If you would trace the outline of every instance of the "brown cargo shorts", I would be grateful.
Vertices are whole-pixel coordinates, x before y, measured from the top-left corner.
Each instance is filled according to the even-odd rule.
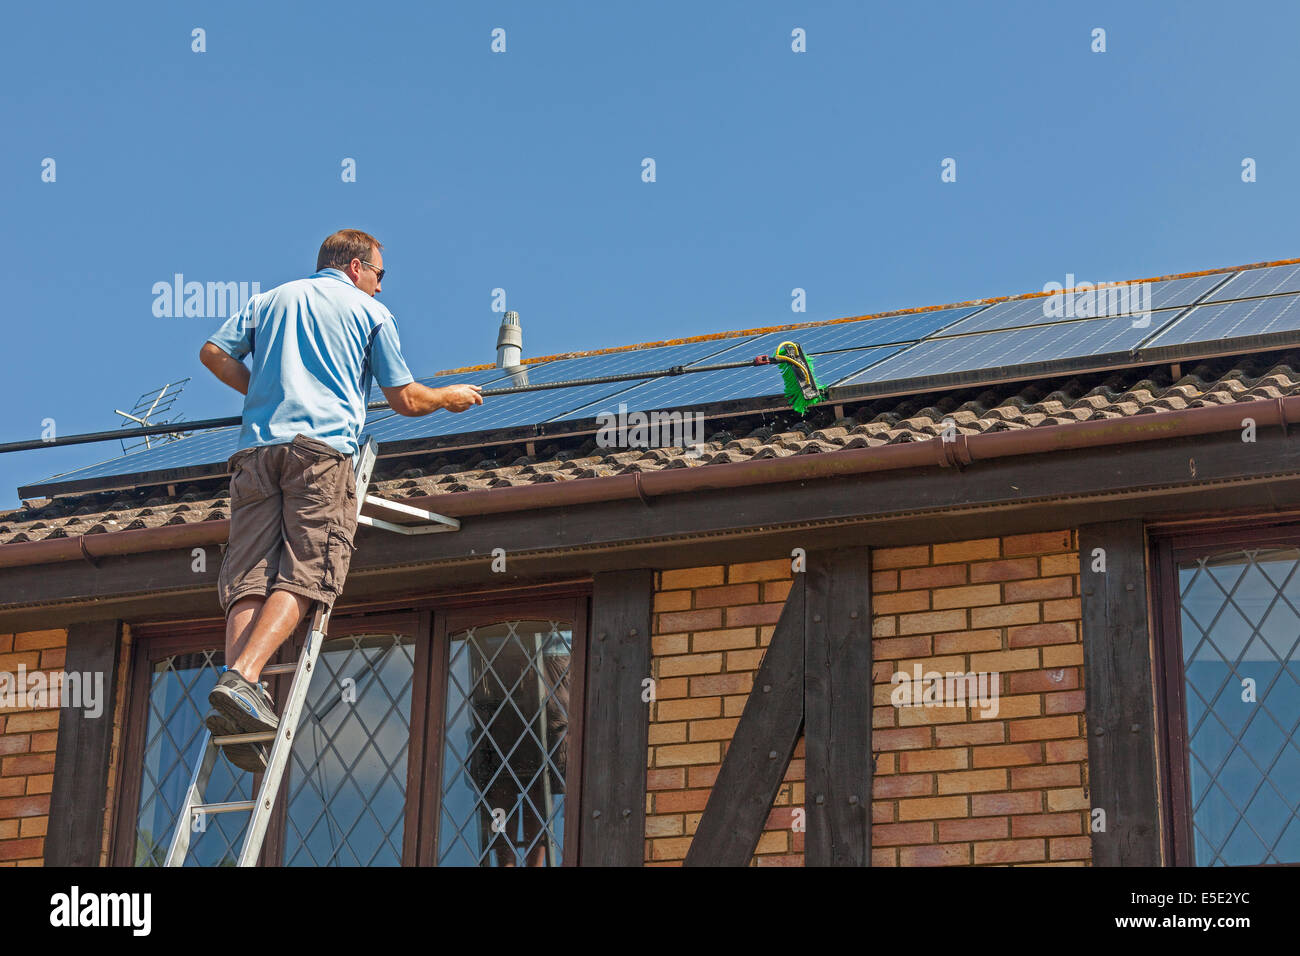
[[[357,514],[355,479],[352,458],[321,441],[298,434],[292,442],[241,449],[229,458],[231,532],[218,579],[218,594],[224,613],[239,599],[253,595],[265,597],[274,589],[282,589],[333,605],[343,587],[353,551]]]

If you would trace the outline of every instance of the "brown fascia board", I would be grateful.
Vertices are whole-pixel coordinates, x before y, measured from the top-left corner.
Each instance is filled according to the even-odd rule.
[[[922,467],[962,467],[981,460],[1142,442],[1239,430],[1249,418],[1259,427],[1300,423],[1300,396],[1080,422],[958,436],[952,441],[938,439],[840,451],[585,479],[403,499],[403,503],[458,518],[636,498],[646,499],[677,494]],[[221,543],[228,539],[229,519],[0,545],[0,568],[43,564]]]

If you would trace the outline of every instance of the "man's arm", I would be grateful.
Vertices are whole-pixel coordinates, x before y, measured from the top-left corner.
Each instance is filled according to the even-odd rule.
[[[421,417],[441,408],[460,413],[473,406],[482,404],[481,389],[476,385],[457,384],[434,389],[415,381],[402,386],[392,387],[380,386],[390,407],[398,414],[409,417]]]
[[[250,373],[246,365],[233,357],[218,346],[210,342],[205,342],[199,354],[200,360],[220,381],[244,395],[247,394],[250,377]]]

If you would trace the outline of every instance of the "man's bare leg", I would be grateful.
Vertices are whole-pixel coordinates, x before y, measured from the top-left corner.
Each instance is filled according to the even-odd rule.
[[[228,667],[237,659],[247,645],[255,620],[265,601],[264,596],[254,595],[237,600],[230,608],[226,621],[225,652],[225,661]]]
[[[255,684],[259,681],[261,670],[284,642],[295,630],[312,603],[312,599],[283,589],[275,589],[265,600],[251,625],[251,632],[235,661],[229,665],[248,681]],[[234,612],[242,601],[231,607]]]

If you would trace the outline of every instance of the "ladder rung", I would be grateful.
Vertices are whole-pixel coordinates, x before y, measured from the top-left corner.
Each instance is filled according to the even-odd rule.
[[[366,503],[383,510],[445,525],[457,529],[461,526],[459,520],[401,503],[367,494],[364,499]]]
[[[212,742],[218,746],[223,746],[235,744],[269,742],[273,741],[278,734],[278,730],[228,735],[214,736]]]
[[[358,517],[359,524],[383,529],[407,535],[426,534],[453,531],[459,529],[448,526],[436,524],[422,525],[401,525],[364,515]]]
[[[274,675],[294,673],[297,667],[297,663],[291,663],[287,664],[279,664],[266,666],[262,668],[261,675]]]
[[[196,805],[190,809],[192,814],[202,813],[213,814],[251,810],[256,806],[257,800],[247,800],[221,803]]]

